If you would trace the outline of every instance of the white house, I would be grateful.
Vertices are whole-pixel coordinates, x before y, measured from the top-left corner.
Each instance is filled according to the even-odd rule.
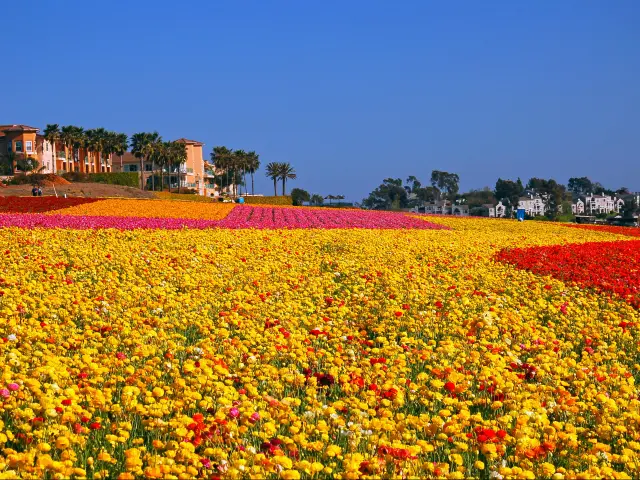
[[[526,214],[530,216],[537,216],[544,215],[546,206],[543,200],[540,196],[535,196],[531,195],[528,197],[520,197],[518,204],[518,209],[524,209]]]
[[[412,210],[418,213],[423,213],[435,215],[446,215],[465,216],[469,216],[469,207],[466,205],[451,204],[451,202],[444,200],[445,201],[440,201],[425,203],[421,206],[416,207]]]
[[[579,215],[584,214],[585,210],[585,203],[581,200],[583,199],[579,199],[574,203],[572,205],[572,213],[575,215]]]
[[[590,195],[585,197],[585,212],[592,214],[600,214],[605,213],[607,214],[613,212],[619,213],[619,212],[624,204],[624,199],[602,195]]]
[[[506,216],[506,208],[502,203],[502,201],[499,201],[496,205],[490,204],[483,205],[488,209],[489,213],[489,217],[494,217],[501,218]]]

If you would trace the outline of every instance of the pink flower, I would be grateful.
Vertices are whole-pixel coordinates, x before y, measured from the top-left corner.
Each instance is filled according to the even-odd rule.
[[[259,421],[260,419],[260,415],[258,412],[254,412],[250,417],[250,419],[249,419],[251,423],[255,423]]]
[[[232,418],[238,418],[240,414],[239,409],[234,407],[235,408],[231,408],[228,415]]]
[[[126,354],[122,353],[123,352],[118,352],[116,355],[117,358],[121,360],[126,359]]]
[[[1,389],[0,390],[0,396],[4,398],[8,398],[10,395],[10,391],[7,389],[3,389],[5,388]]]
[[[9,390],[14,391],[15,391],[19,390],[20,386],[19,384],[15,383],[9,383],[7,386]]]

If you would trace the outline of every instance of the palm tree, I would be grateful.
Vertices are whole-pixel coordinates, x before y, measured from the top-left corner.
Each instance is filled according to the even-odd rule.
[[[280,167],[280,172],[279,177],[282,182],[282,196],[286,195],[286,180],[292,180],[297,178],[294,168],[288,163],[282,163]]]
[[[162,140],[161,136],[156,132],[151,133],[145,132],[141,132],[133,135],[132,134],[131,141],[132,152],[136,158],[139,158],[141,163],[141,189],[144,190],[144,179],[145,163],[153,153],[154,150]],[[153,174],[152,176],[152,184],[153,182]]]
[[[266,165],[266,176],[272,179],[274,183],[274,196],[277,196],[277,182],[280,177],[280,173],[282,170],[282,164],[277,162],[271,162]]]
[[[247,170],[250,174],[251,178],[251,195],[254,195],[254,173],[258,170],[260,166],[259,155],[255,151],[247,152]]]
[[[60,140],[60,129],[58,124],[47,124],[44,132],[44,136],[45,140],[49,142],[52,146],[53,162],[54,173],[57,173],[56,163],[57,161],[57,144]]]
[[[219,171],[221,175],[226,175],[227,183],[226,187],[230,186],[229,174],[234,166],[234,155],[231,150],[224,146],[218,146],[213,148],[213,150],[210,155],[211,160],[214,165],[215,170]],[[221,188],[223,188],[224,181],[221,181]],[[234,180],[235,182],[235,171],[233,171]]]
[[[245,195],[246,193],[246,170],[248,165],[248,161],[247,154],[244,150],[237,150],[233,152],[235,167],[241,171],[241,178],[243,178],[243,182],[245,186]],[[236,193],[237,196],[237,190]],[[234,178],[235,180],[235,175]]]
[[[313,194],[310,199],[310,203],[313,205],[319,206],[323,204],[323,198],[321,195],[317,194]]]
[[[181,191],[181,165],[186,162],[187,159],[186,144],[179,142],[175,141],[171,142],[170,153],[170,157],[174,165],[177,165],[178,169],[178,193],[182,192]]]
[[[60,139],[64,145],[66,152],[71,152],[70,158],[67,153],[67,166],[73,170],[75,161],[75,151],[84,143],[84,132],[83,128],[71,125],[68,126],[63,126],[61,130]]]
[[[127,135],[123,133],[114,133],[113,140],[113,152],[120,157],[120,171],[123,171],[123,155],[127,150],[129,146],[129,140]]]

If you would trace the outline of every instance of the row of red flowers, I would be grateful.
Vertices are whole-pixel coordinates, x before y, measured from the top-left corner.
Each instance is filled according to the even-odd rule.
[[[323,209],[301,208],[276,208],[245,206],[236,206],[227,217],[219,222],[219,227],[240,229],[249,228],[262,229],[299,228],[336,229],[351,228],[380,229],[448,229],[448,227],[434,224],[400,213],[351,209]]]
[[[640,241],[603,242],[526,248],[503,250],[496,255],[497,260],[537,274],[548,275],[560,280],[573,283],[585,287],[595,288],[599,291],[617,294],[636,307],[640,309]]]
[[[0,197],[0,212],[5,213],[40,213],[72,207],[78,205],[100,201],[95,198],[71,197],[67,198],[59,197],[26,197],[8,196],[6,197]]]

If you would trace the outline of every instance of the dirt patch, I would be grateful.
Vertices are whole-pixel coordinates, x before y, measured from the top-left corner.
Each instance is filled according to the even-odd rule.
[[[136,188],[124,186],[93,183],[68,183],[66,184],[44,185],[42,188],[43,195],[53,195],[64,196],[65,193],[68,197],[103,198],[103,197],[122,198],[155,198],[153,192],[143,191]],[[0,196],[31,196],[31,191],[33,187],[30,185],[10,185],[5,188],[0,188]]]

